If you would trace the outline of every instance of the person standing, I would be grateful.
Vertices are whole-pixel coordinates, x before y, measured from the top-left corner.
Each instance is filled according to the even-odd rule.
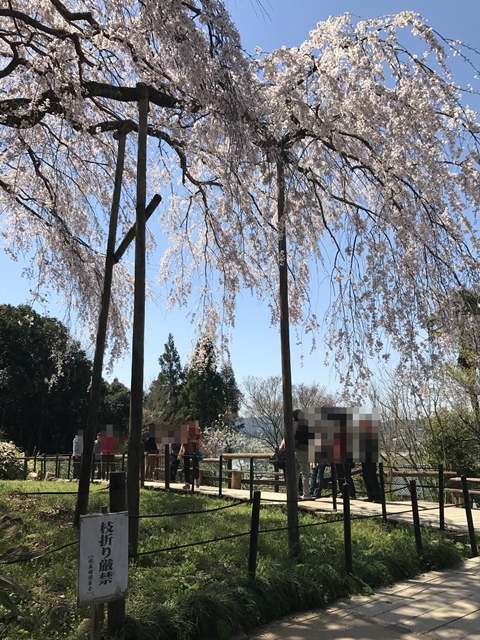
[[[175,442],[170,445],[170,482],[176,482],[176,478],[180,462],[178,457],[181,447],[181,443]]]
[[[349,488],[349,494],[351,499],[356,499],[356,491],[352,475],[352,470],[355,465],[353,462],[346,462],[342,463],[335,463],[335,466],[339,490],[340,495],[343,495],[343,488],[344,484],[348,484]]]
[[[378,503],[382,503],[382,494],[380,484],[377,475],[377,466],[375,462],[368,461],[362,463],[362,474],[366,489],[367,495],[366,501]]]
[[[78,479],[80,474],[81,459],[83,452],[84,445],[83,438],[83,430],[78,430],[73,440],[72,448],[73,468],[73,473],[72,475],[73,479]]]
[[[182,443],[179,453],[177,457],[179,461],[183,460],[184,463],[185,483],[182,489],[189,490],[191,485],[195,481],[197,473],[197,452],[199,452],[201,435],[200,429],[196,424],[192,415],[186,417],[186,423],[187,430],[186,437],[186,441]]]
[[[324,484],[324,476],[326,467],[326,463],[311,463],[310,479],[309,490],[309,495],[315,498],[320,498],[322,489]]]
[[[142,430],[142,443],[144,448],[145,472],[145,478],[150,480],[154,478],[154,470],[157,463],[156,460],[157,448],[154,435],[152,436],[155,432],[154,427],[155,427],[154,423],[150,423]]]
[[[308,491],[310,476],[310,466],[308,458],[308,427],[304,418],[304,414],[298,409],[293,412],[294,428],[294,432],[296,460],[299,492],[298,497],[301,500],[308,496]],[[300,479],[302,488],[300,490]]]

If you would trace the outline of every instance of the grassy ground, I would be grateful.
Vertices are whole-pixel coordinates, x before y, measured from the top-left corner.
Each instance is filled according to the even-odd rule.
[[[287,536],[286,521],[284,507],[263,506],[260,515],[260,530],[276,530],[260,534],[256,580],[247,576],[249,535],[213,542],[206,541],[250,531],[251,505],[245,504],[215,511],[232,503],[199,495],[145,491],[141,492],[140,514],[162,515],[140,520],[140,553],[154,551],[131,560],[127,604],[127,624],[122,636],[126,640],[200,640],[226,639],[241,628],[245,631],[294,611],[324,606],[340,597],[369,590],[428,570],[456,566],[469,550],[431,532],[423,531],[424,556],[417,557],[412,529],[406,526],[391,526],[371,519],[352,522],[354,570],[352,575],[346,574],[344,567],[343,524],[330,514],[322,520],[307,513],[300,516],[303,560],[295,563],[287,555]],[[47,491],[75,491],[75,483],[0,482],[0,563],[0,573],[17,581],[31,593],[33,600],[18,600],[23,616],[11,619],[0,603],[0,638],[42,640],[70,640],[88,638],[88,610],[76,608],[77,544],[57,549],[77,541],[77,533],[71,525],[75,501],[75,495],[25,495],[20,492]],[[92,490],[89,509],[92,514],[108,503],[108,492],[97,487]],[[210,512],[187,515],[182,512],[206,510]],[[204,541],[199,546],[177,547]],[[25,560],[10,564],[16,558]]]

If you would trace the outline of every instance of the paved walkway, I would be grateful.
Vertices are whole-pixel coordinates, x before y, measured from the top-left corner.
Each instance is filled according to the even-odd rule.
[[[431,572],[412,579],[400,582],[389,588],[378,589],[373,595],[338,601],[329,609],[292,616],[262,629],[249,636],[249,640],[444,640],[480,640],[480,557],[466,561],[460,569],[441,572]]]
[[[248,636],[250,640],[480,640],[480,557],[466,561],[460,569],[441,572],[430,572],[413,579],[400,582],[391,587],[377,590],[374,595],[340,600],[328,609],[295,615],[270,625]],[[468,531],[464,508],[449,507],[445,509],[446,530],[464,533]],[[439,506],[429,502],[419,501],[419,512],[421,525],[439,528]],[[412,522],[411,502],[387,502],[387,516],[389,520]],[[359,500],[351,500],[351,512],[353,516],[382,514],[381,505]],[[300,509],[315,512],[333,512],[332,498],[315,499],[299,502]],[[286,495],[282,493],[262,492],[262,501],[270,503],[285,503]],[[235,499],[249,499],[250,491],[222,489],[223,495]],[[218,488],[204,486],[194,490],[209,495],[218,495]],[[480,531],[480,509],[473,509],[472,514],[476,531]],[[146,486],[163,489],[163,483],[145,482]],[[340,497],[337,501],[337,511],[341,513],[344,509]],[[183,485],[173,484],[172,489],[181,490]]]
[[[469,533],[464,508],[447,505],[444,512],[445,526],[446,530],[464,533]],[[418,501],[420,522],[421,525],[439,529],[440,520],[438,504],[425,501]],[[413,522],[410,501],[391,501],[386,504],[388,520]],[[351,516],[365,516],[382,515],[382,509],[380,504],[365,502],[360,499],[351,501]],[[312,512],[330,512],[334,511],[331,497],[313,500],[307,499],[299,502],[299,508]],[[279,504],[285,503],[287,494],[263,491],[261,496],[264,503]],[[249,490],[239,490],[222,488],[222,495],[235,499],[249,500],[250,495]],[[195,490],[207,495],[218,496],[218,487],[202,486]],[[472,516],[475,530],[480,532],[480,509],[472,509]],[[145,486],[155,488],[164,489],[164,482],[146,482]],[[337,513],[343,513],[343,503],[341,498],[337,498]],[[182,485],[178,483],[172,483],[171,488],[176,491],[182,491]]]

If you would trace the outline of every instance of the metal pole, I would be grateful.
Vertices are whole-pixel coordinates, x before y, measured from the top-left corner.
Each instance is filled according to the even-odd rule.
[[[331,472],[332,492],[332,496],[333,510],[337,511],[337,492],[336,471],[335,465],[333,462],[331,465]]]
[[[195,479],[196,473],[196,456],[195,452],[192,456],[191,461],[190,474],[191,472],[191,485],[190,489],[191,493],[195,493],[195,485],[196,477]]]
[[[345,564],[347,573],[352,573],[353,569],[352,548],[351,531],[350,508],[350,487],[348,483],[343,484],[343,509],[344,531]]]
[[[222,495],[223,472],[223,457],[224,456],[220,455],[219,464],[219,497],[223,496]]]
[[[445,511],[444,488],[444,469],[443,464],[439,464],[439,526],[440,530],[445,531]]]
[[[387,522],[386,500],[385,497],[385,484],[384,475],[383,464],[381,461],[378,466],[379,466],[379,478],[381,493],[382,514],[383,522]]]
[[[470,498],[468,490],[467,480],[465,475],[461,475],[461,479],[463,492],[464,502],[468,528],[471,547],[472,557],[478,557],[475,533],[471,509]]]
[[[253,499],[253,495],[254,491],[253,492],[254,480],[254,460],[252,456],[250,459],[250,501],[254,500]]]
[[[228,482],[227,486],[229,490],[230,489],[232,488],[232,471],[233,467],[232,460],[231,458],[227,458],[227,474]],[[228,447],[227,452],[228,453],[232,453],[232,449]]]
[[[279,478],[276,474],[274,477],[275,481],[274,488],[274,492],[278,493],[279,491]],[[277,473],[279,472],[279,468],[275,461],[274,466],[274,472]],[[280,448],[276,447],[275,448],[275,455],[274,460],[276,460],[276,456]]]
[[[255,491],[253,496],[251,524],[250,541],[248,568],[248,576],[255,579],[258,542],[259,520],[261,491]]]
[[[422,552],[422,544],[419,515],[416,484],[416,480],[410,480],[410,487],[412,507],[412,512],[414,528],[415,539],[417,552],[420,555]]]
[[[171,466],[170,449],[170,445],[165,443],[164,448],[164,452],[165,460],[164,464],[165,472],[165,489],[168,490],[170,489]]]

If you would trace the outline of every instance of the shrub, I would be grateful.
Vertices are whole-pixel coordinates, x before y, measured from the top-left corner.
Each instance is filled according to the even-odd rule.
[[[18,480],[23,479],[23,462],[21,458],[24,454],[12,442],[0,441],[0,480]]]

